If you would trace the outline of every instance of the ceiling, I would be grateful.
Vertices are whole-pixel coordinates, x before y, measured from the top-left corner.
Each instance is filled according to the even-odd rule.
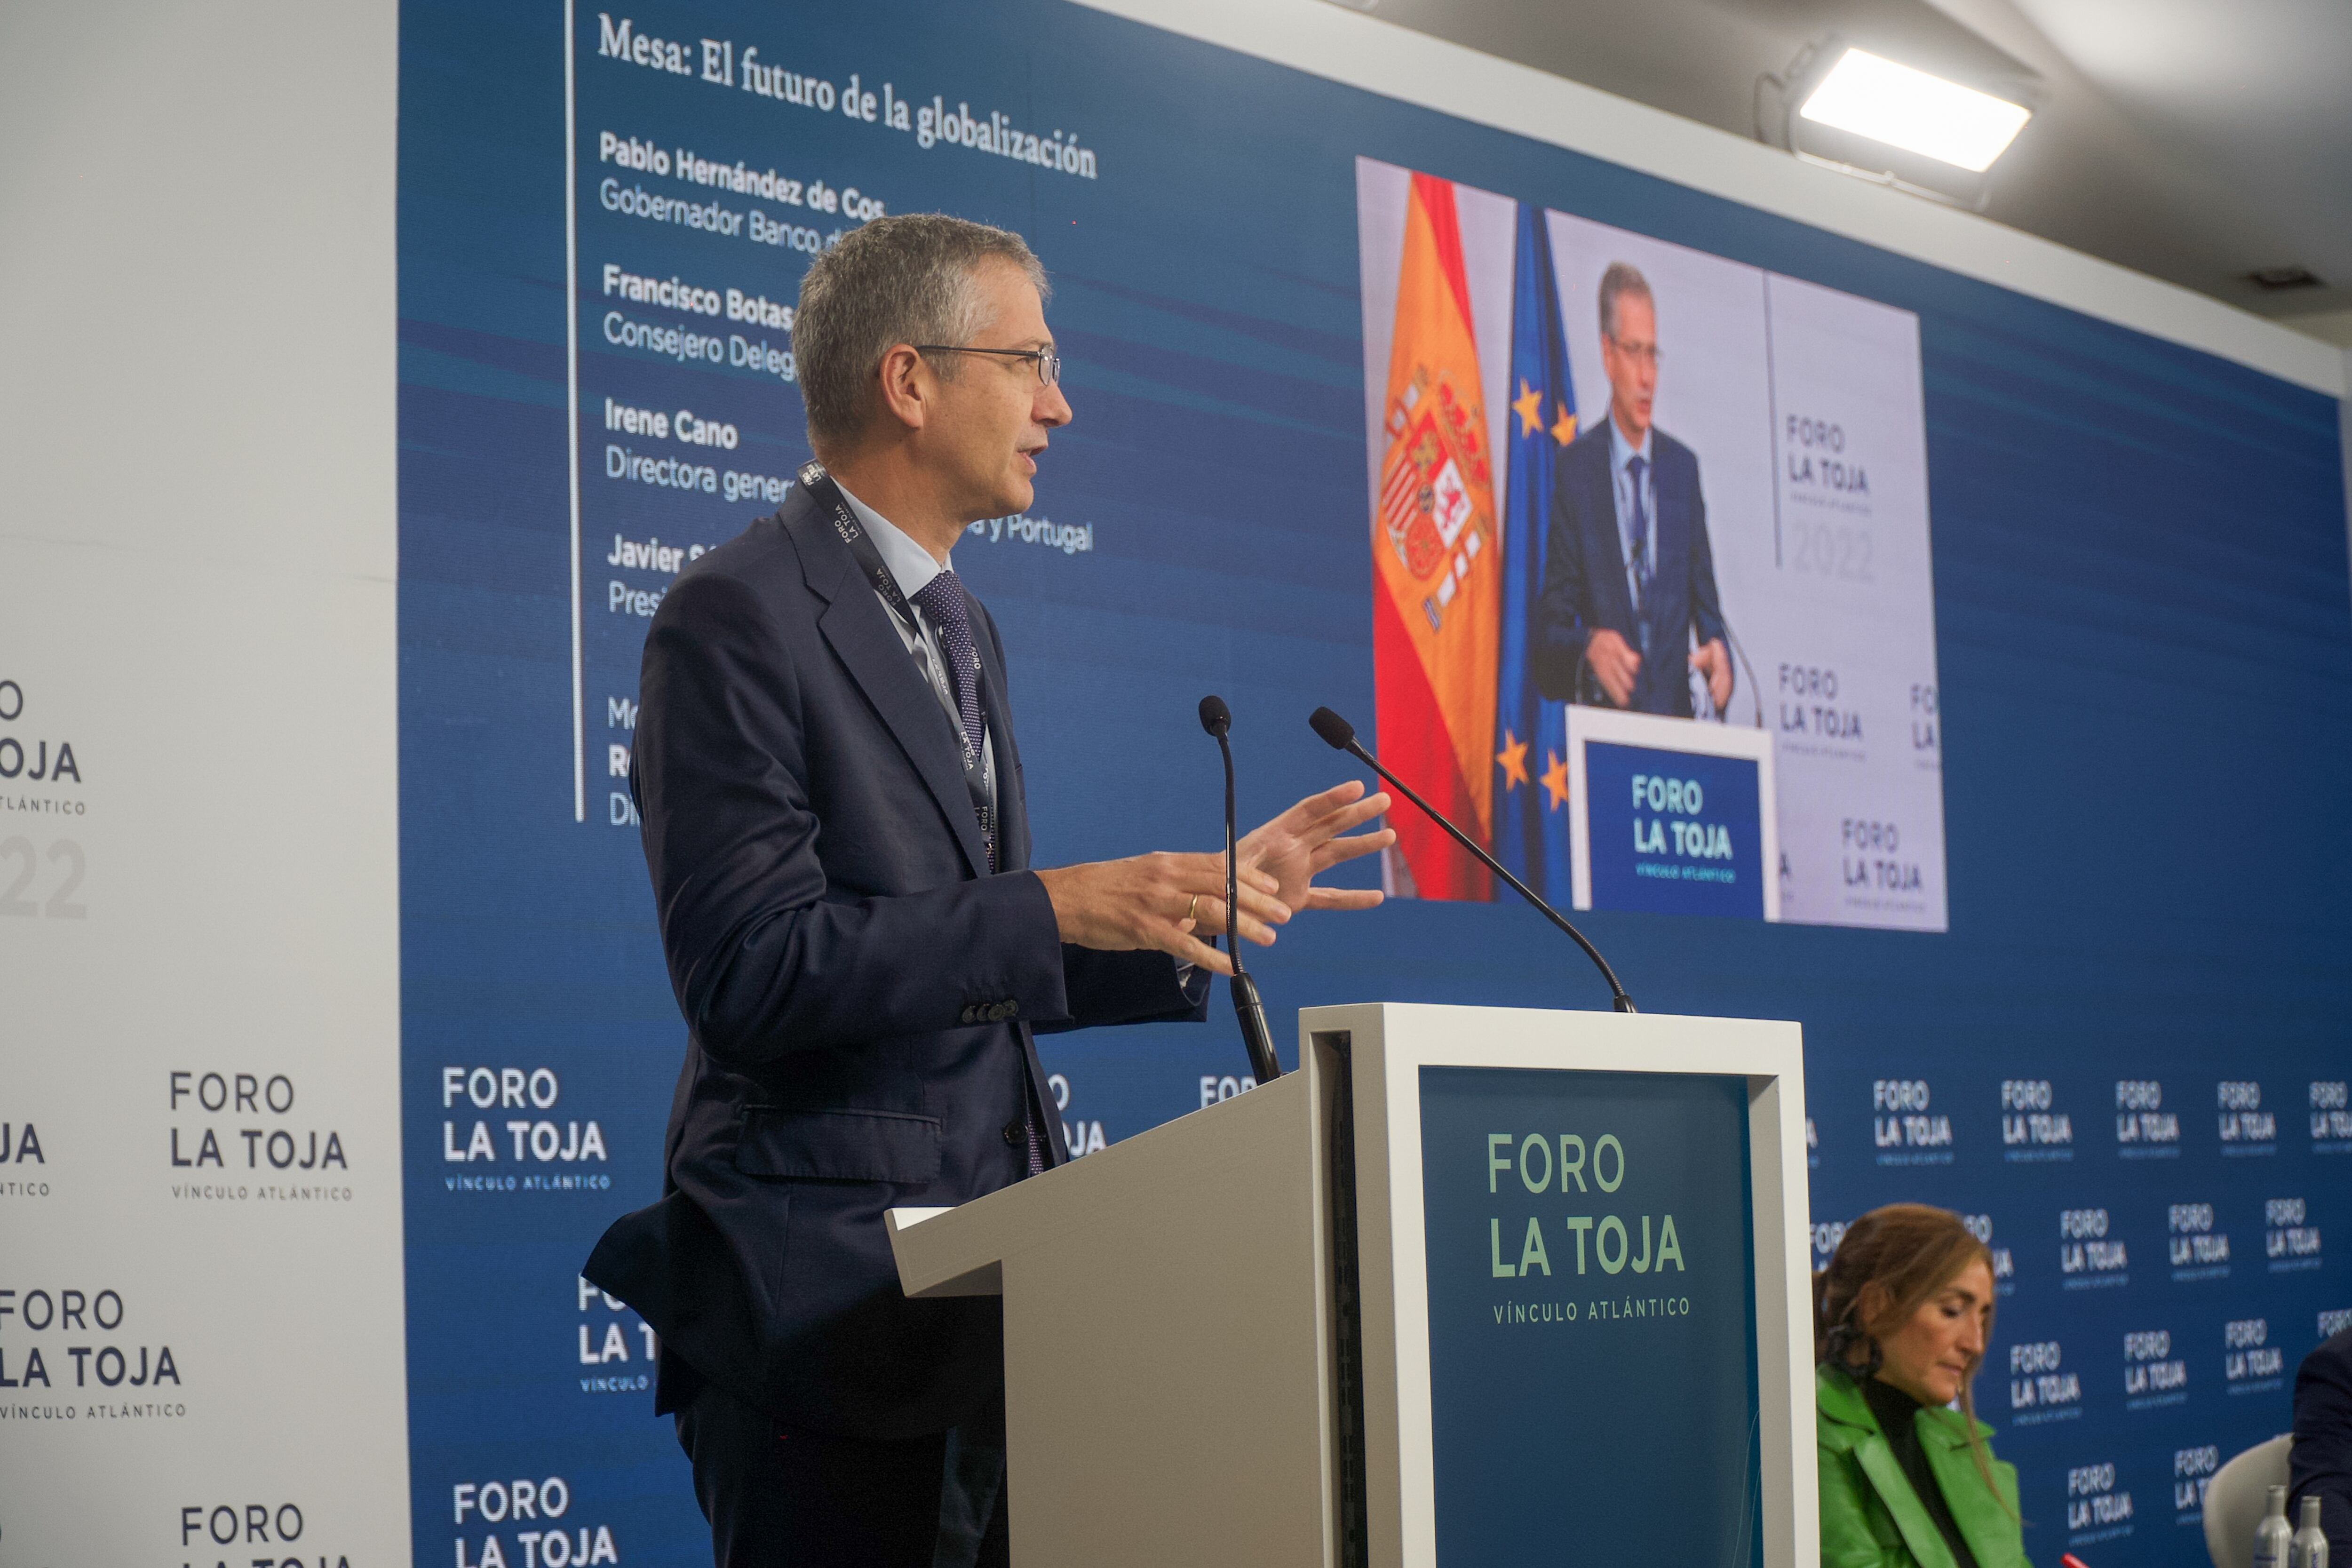
[[[1988,217],[2352,347],[2352,0],[1339,0],[1391,21],[1744,136],[1753,136],[1759,77],[1784,69],[1806,45],[1832,32],[1892,58],[1967,80],[2021,82],[2037,113],[1990,174]],[[2321,286],[2265,292],[2247,274],[2294,266],[2322,279]]]

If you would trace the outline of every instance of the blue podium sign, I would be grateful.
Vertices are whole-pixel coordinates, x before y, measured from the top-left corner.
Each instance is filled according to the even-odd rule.
[[[1591,908],[1766,918],[1760,770],[1754,759],[1593,742],[1585,747]]]
[[[1782,875],[1774,736],[1762,729],[1570,705],[1566,722],[1572,892],[1575,907],[1780,920]]]
[[[1760,1568],[1763,1560],[1753,1209],[1747,1081],[1736,1076],[1422,1066],[1420,1075],[1436,1559],[1444,1568],[1559,1561],[1685,1563],[1717,1568]]]

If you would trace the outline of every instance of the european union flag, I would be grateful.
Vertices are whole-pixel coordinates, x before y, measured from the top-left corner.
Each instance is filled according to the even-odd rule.
[[[1509,393],[1511,409],[1503,527],[1504,574],[1497,693],[1494,854],[1532,888],[1559,901],[1571,887],[1564,703],[1542,699],[1529,673],[1530,620],[1542,586],[1556,462],[1578,431],[1545,213],[1534,205],[1520,203],[1517,215]]]

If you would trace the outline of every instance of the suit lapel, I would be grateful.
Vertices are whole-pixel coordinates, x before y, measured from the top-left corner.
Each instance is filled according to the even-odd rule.
[[[1917,1563],[1923,1568],[1956,1568],[1955,1559],[1924,1507],[1885,1437],[1874,1433],[1856,1445],[1853,1454]]]
[[[957,839],[972,876],[988,874],[986,851],[962,770],[960,745],[929,684],[908,650],[884,605],[856,569],[855,558],[812,500],[793,530],[809,587],[828,603],[818,622],[822,633],[923,780]]]
[[[1979,1472],[1965,1433],[1956,1429],[1964,1417],[1942,1415],[1934,1418],[1929,1432],[1923,1433],[1923,1445],[1931,1468],[1958,1531],[1980,1567],[2000,1563],[2012,1553],[2004,1527],[2008,1521],[1996,1492],[1988,1489],[1988,1477]]]

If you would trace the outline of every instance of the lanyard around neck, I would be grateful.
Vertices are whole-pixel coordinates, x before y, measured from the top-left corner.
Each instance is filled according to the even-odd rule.
[[[911,606],[866,529],[860,523],[839,484],[814,458],[798,471],[798,481],[820,505],[876,593],[911,633],[922,639],[921,627]],[[958,748],[968,789],[982,836],[990,870],[996,870],[999,858],[996,792],[987,746],[971,744],[957,722]]]

